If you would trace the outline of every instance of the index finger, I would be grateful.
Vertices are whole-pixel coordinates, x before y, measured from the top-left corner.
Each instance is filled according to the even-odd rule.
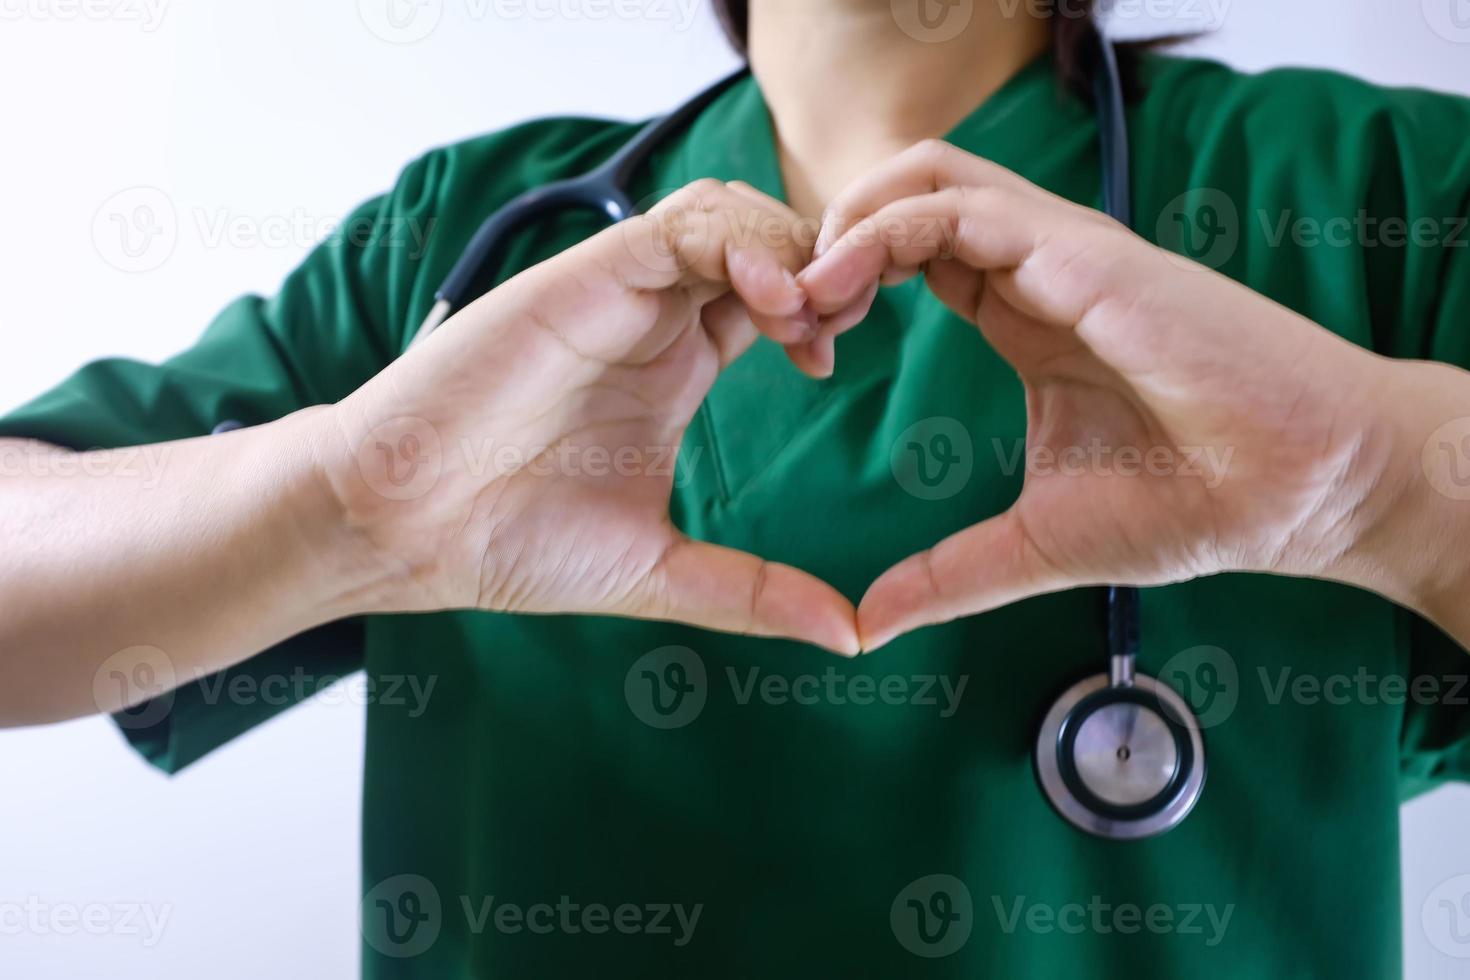
[[[726,286],[738,292],[754,314],[786,318],[799,314],[805,298],[793,278],[810,260],[814,236],[803,239],[797,215],[788,208],[750,188],[736,188],[714,179],[702,179],[685,186],[642,215],[619,225],[623,246],[605,255],[620,280],[636,288],[651,290],[713,286],[707,298],[714,298]]]
[[[1012,171],[939,140],[926,140],[883,163],[853,182],[828,205],[814,250],[814,257],[819,258],[853,226],[898,200],[932,194],[953,186],[994,187],[1019,192],[1046,193]]]

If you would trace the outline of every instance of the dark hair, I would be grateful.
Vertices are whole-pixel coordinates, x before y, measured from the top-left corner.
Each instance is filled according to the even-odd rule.
[[[1085,99],[1091,99],[1091,81],[1098,57],[1094,41],[1096,30],[1094,22],[1095,0],[1061,0],[1051,20],[1053,55],[1062,84]],[[716,12],[727,36],[741,54],[747,52],[749,0],[714,0]],[[1145,45],[1135,44],[1118,44],[1117,51],[1126,95],[1131,99],[1138,95],[1138,55]]]

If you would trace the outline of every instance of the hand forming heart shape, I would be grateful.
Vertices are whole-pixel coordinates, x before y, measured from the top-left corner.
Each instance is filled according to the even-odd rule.
[[[396,583],[383,603],[395,611],[471,607],[532,613],[587,613],[674,620],[720,630],[800,639],[849,655],[878,648],[902,633],[1042,593],[1086,585],[1166,583],[1233,569],[1331,576],[1376,517],[1376,494],[1398,445],[1368,406],[1404,385],[1387,363],[1224,277],[1170,255],[1104,216],[1048,193],[1010,172],[940,142],[923,143],[863,178],[833,203],[811,248],[798,235],[750,235],[750,218],[790,230],[800,225],[791,209],[745,185],[698,181],[651,211],[524,273],[467,309],[337,408],[348,452],[327,474],[345,513]],[[979,329],[1026,383],[1029,451],[1100,444],[1135,456],[1205,454],[1228,463],[1221,472],[1032,472],[1014,507],[903,561],[876,580],[858,607],[806,572],[686,538],[668,519],[672,473],[574,472],[545,462],[559,452],[676,446],[720,370],[764,334],[784,344],[798,368],[822,377],[832,370],[835,337],[863,320],[880,285],[922,274],[936,297]],[[429,489],[409,497],[395,492],[393,447],[419,430],[442,446],[495,434],[497,450],[489,467],[440,452]]]

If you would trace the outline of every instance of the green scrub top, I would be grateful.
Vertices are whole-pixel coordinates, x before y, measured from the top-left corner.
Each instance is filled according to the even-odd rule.
[[[848,663],[806,646],[633,621],[472,613],[375,617],[328,626],[177,691],[171,702],[119,719],[129,739],[156,765],[175,772],[274,713],[304,685],[365,667],[370,682],[363,826],[363,956],[368,977],[1191,977],[1395,976],[1401,969],[1398,810],[1403,798],[1468,771],[1470,730],[1463,650],[1423,620],[1363,591],[1317,581],[1228,574],[1143,593],[1141,665],[1189,698],[1205,726],[1209,776],[1198,809],[1174,832],[1138,843],[1109,843],[1077,832],[1050,810],[1033,777],[1032,748],[1041,716],[1063,688],[1106,665],[1099,590],[1050,595],[904,637],[879,653]],[[1390,355],[1470,364],[1469,102],[1423,91],[1386,90],[1318,70],[1244,75],[1205,61],[1149,56],[1146,97],[1130,111],[1137,232],[1215,267],[1359,344]],[[672,514],[689,534],[810,570],[854,599],[895,560],[1008,506],[1020,491],[1026,418],[1020,381],[974,328],[953,317],[917,282],[884,290],[867,323],[842,339],[833,380],[802,377],[772,343],[759,344],[718,379],[682,450]],[[3,421],[0,432],[77,447],[113,447],[200,436],[226,418],[254,424],[346,396],[401,352],[434,300],[432,294],[483,218],[520,191],[594,167],[637,130],[632,124],[553,118],[428,153],[309,257],[273,299],[245,298],[226,308],[195,346],[157,367],[118,359],[96,363]],[[958,125],[949,140],[1072,200],[1099,205],[1100,163],[1091,108],[1060,90],[1044,56]],[[701,177],[745,180],[778,197],[782,190],[770,119],[757,85],[747,79],[724,95],[643,170],[633,197],[647,200]],[[512,268],[539,261],[596,230],[582,218],[553,218],[515,243]]]

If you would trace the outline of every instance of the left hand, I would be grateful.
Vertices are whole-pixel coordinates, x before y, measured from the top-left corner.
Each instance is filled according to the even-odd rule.
[[[923,272],[934,295],[972,324],[1019,373],[1028,397],[1028,461],[1041,449],[1085,465],[1029,469],[1015,506],[895,565],[872,585],[859,608],[859,632],[868,651],[918,627],[985,611],[1022,598],[1086,585],[1160,585],[1229,570],[1346,578],[1354,549],[1381,516],[1381,500],[1401,453],[1396,434],[1380,413],[1404,388],[1391,364],[1223,276],[1157,248],[1108,217],[1055,196],[1010,172],[941,142],[920,144],[857,182],[829,208],[814,263],[798,278],[819,314],[846,309],[877,281],[893,284]]]

